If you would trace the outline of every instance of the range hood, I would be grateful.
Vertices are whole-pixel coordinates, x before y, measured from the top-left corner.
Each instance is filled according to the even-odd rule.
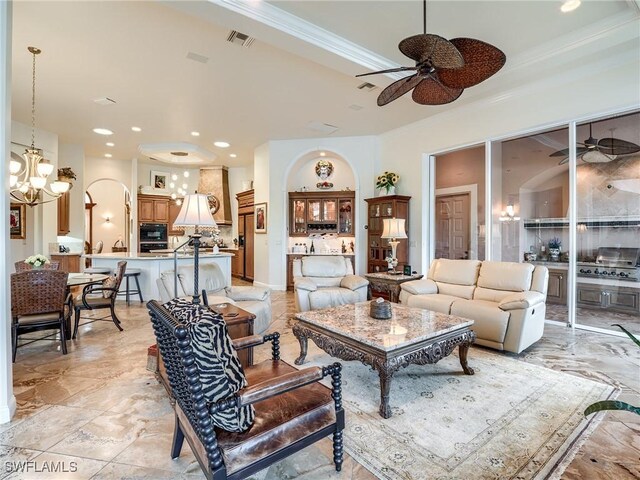
[[[203,193],[211,196],[210,203],[214,219],[218,225],[232,225],[231,207],[228,177],[228,167],[224,166],[214,166],[210,167],[204,167],[200,169],[200,175],[198,189],[198,193]]]

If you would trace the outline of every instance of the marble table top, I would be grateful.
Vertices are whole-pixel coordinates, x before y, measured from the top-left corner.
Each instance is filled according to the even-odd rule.
[[[392,318],[387,320],[379,320],[369,316],[369,301],[312,311],[296,313],[295,317],[304,322],[352,339],[362,343],[387,352],[424,340],[437,337],[449,332],[471,326],[475,322],[472,320],[428,310],[407,307],[399,304],[391,303]]]
[[[391,274],[384,272],[377,272],[375,273],[367,273],[362,275],[366,278],[388,281],[394,282],[398,282],[421,279],[424,276],[421,274],[403,275],[405,274]]]

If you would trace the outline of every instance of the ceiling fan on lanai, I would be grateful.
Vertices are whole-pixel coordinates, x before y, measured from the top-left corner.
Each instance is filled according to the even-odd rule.
[[[465,89],[476,85],[489,78],[502,68],[506,61],[506,56],[501,50],[480,40],[469,38],[456,38],[448,40],[438,35],[426,33],[426,0],[423,0],[423,33],[406,38],[400,42],[398,48],[403,54],[416,62],[416,67],[402,67],[356,75],[357,77],[394,72],[415,71],[416,73],[392,83],[382,91],[377,100],[378,106],[384,106],[412,90],[412,98],[417,103],[425,105],[438,105],[450,103],[457,99]]]
[[[606,163],[615,160],[618,156],[632,154],[640,151],[640,146],[631,142],[613,137],[613,129],[611,129],[611,137],[598,140],[593,137],[592,130],[592,125],[590,122],[589,127],[589,138],[582,142],[577,142],[576,153],[576,157],[587,163]],[[552,153],[549,157],[565,157],[559,163],[560,166],[569,162],[569,149],[567,148]]]

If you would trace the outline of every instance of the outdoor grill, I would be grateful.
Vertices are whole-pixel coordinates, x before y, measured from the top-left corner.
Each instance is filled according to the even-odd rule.
[[[640,282],[640,248],[608,247],[599,247],[595,262],[578,262],[578,276],[587,277],[616,278],[616,279]]]

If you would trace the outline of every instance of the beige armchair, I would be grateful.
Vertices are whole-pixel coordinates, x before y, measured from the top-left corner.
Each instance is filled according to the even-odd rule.
[[[270,289],[250,286],[227,286],[225,276],[217,264],[212,263],[199,265],[199,289],[207,291],[208,304],[230,303],[256,315],[254,322],[254,334],[260,334],[266,331],[272,322]],[[191,297],[194,292],[194,265],[183,265],[178,267],[178,293],[174,292],[174,270],[162,272],[157,281],[157,285],[162,301],[166,303],[170,300],[177,297]]]
[[[352,264],[350,259],[340,256],[309,256],[293,260],[293,271],[296,308],[298,312],[320,309],[339,305],[356,303],[367,299],[368,282],[365,278],[355,275]]]

